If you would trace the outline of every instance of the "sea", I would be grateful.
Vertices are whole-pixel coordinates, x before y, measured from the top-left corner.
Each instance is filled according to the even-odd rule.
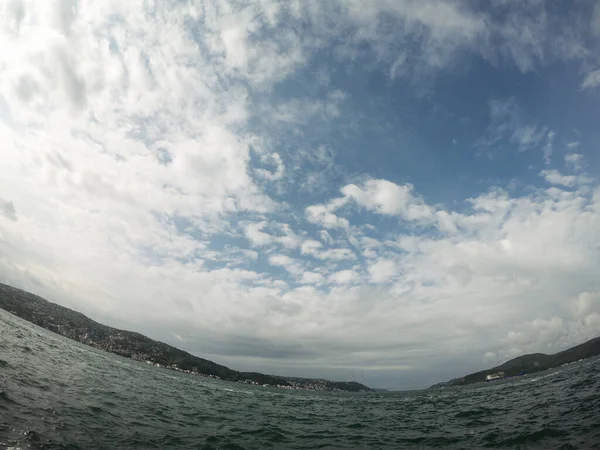
[[[583,449],[600,448],[600,358],[590,359],[559,368],[518,378],[456,388],[399,392],[354,393],[291,391],[212,380],[161,369],[100,351],[61,337],[0,310],[0,449],[240,449],[355,449],[450,448]]]

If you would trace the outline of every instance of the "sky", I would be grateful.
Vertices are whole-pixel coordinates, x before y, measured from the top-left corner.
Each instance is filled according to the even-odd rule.
[[[600,335],[600,104],[600,3],[590,0],[548,2],[540,0],[354,0],[152,1],[0,0],[0,280],[84,313],[103,323],[139,332],[239,370],[359,381],[374,387],[413,389],[479,370],[527,352],[556,352]]]

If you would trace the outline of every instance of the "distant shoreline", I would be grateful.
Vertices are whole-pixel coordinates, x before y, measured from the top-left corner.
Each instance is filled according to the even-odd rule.
[[[482,382],[486,381],[486,376],[498,373],[503,372],[502,379],[512,378],[522,373],[529,374],[538,372],[570,364],[599,355],[600,355],[600,336],[586,342],[568,349],[551,355],[540,353],[526,354],[513,359],[492,368],[472,373],[463,377],[457,378],[444,382],[432,385],[430,389],[452,386],[459,386]]]
[[[356,382],[345,382],[320,379],[274,376],[255,372],[240,372],[206,359],[198,357],[165,343],[151,339],[139,333],[114,328],[101,324],[78,312],[51,302],[31,293],[0,283],[0,308],[22,319],[67,338],[101,350],[154,366],[192,375],[241,383],[290,390],[373,392],[371,388]]]

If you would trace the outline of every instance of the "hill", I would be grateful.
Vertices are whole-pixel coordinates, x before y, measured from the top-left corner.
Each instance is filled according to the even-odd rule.
[[[50,331],[90,346],[125,357],[173,370],[197,375],[250,384],[268,385],[288,389],[298,389],[360,391],[372,391],[368,387],[356,382],[340,382],[318,379],[290,378],[275,376],[252,372],[239,372],[206,359],[198,357],[169,345],[149,338],[139,333],[113,328],[99,323],[78,312],[50,302],[36,295],[0,283],[0,308]]]
[[[447,382],[436,384],[432,388],[445,386],[464,385],[485,381],[487,375],[503,371],[506,377],[514,376],[524,372],[527,373],[532,373],[545,370],[595,356],[600,354],[600,336],[584,343],[560,352],[551,355],[540,353],[536,353],[519,356],[502,364],[489,369],[473,373],[460,378],[454,379]]]

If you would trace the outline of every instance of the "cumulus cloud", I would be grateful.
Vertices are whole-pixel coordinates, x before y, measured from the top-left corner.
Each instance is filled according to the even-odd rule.
[[[589,320],[592,316],[596,316],[600,314],[600,292],[582,292],[577,298],[573,299],[573,309],[574,317],[578,320],[585,321]]]
[[[500,353],[503,359],[517,356],[524,353],[541,351],[549,353],[554,353],[572,345],[576,342],[584,342],[597,336],[600,331],[600,292],[582,292],[577,296],[565,302],[564,309],[564,315],[560,317],[554,316],[547,318],[538,318],[524,323],[516,330],[510,331],[503,341],[504,348]]]
[[[321,204],[308,206],[305,210],[306,217],[309,222],[320,225],[325,228],[329,229],[336,228],[348,229],[349,223],[347,219],[338,217],[333,211],[334,211],[343,205],[343,202],[335,200],[328,204]]]
[[[540,173],[545,179],[548,183],[552,184],[565,186],[572,187],[578,184],[583,184],[587,183],[591,181],[587,176],[581,175],[564,175],[556,170],[545,170]]]
[[[323,245],[320,241],[310,240],[307,240],[302,243],[301,252],[303,254],[313,255],[317,253],[322,249]]]
[[[371,282],[376,283],[388,282],[389,281],[398,274],[395,262],[392,260],[382,258],[372,263],[368,268],[368,273],[369,273]]]
[[[324,278],[321,274],[313,272],[305,272],[299,280],[300,284],[321,284]]]
[[[276,243],[288,248],[298,248],[301,244],[302,240],[291,228],[289,224],[274,223],[270,224],[265,221],[247,224],[244,230],[245,235],[252,245],[259,246],[263,246]],[[267,227],[271,229],[273,233],[279,233],[277,234],[270,234],[263,231]]]
[[[332,200],[328,204],[312,205],[306,208],[306,214],[309,221],[320,224],[327,228],[338,227],[348,229],[349,223],[346,219],[336,216],[335,211],[346,206],[351,202],[370,211],[389,216],[399,216],[408,221],[431,220],[434,210],[421,199],[413,194],[413,186],[409,184],[401,185],[385,180],[368,179],[361,185],[350,184],[339,189],[343,196]]]
[[[285,255],[279,254],[277,255],[273,255],[269,257],[269,263],[274,266],[280,266],[282,267],[291,274],[297,277],[303,276],[303,265],[300,261]]]
[[[412,193],[413,187],[409,184],[400,186],[394,183],[384,180],[367,180],[362,187],[354,185],[346,185],[341,191],[347,199],[351,199],[361,206],[379,213],[387,215],[398,215],[410,220],[428,219],[432,216],[432,209]]]
[[[548,183],[555,184],[570,187],[575,185],[577,181],[577,177],[572,175],[564,175],[560,174],[557,170],[546,170],[541,172],[541,175],[545,178]]]
[[[352,270],[340,270],[329,275],[329,281],[338,284],[343,285],[352,283],[356,283],[360,282],[361,278],[360,274]]]

